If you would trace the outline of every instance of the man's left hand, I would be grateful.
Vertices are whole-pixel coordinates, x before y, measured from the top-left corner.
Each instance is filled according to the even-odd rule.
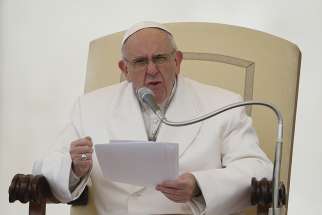
[[[161,192],[169,199],[175,202],[180,203],[184,203],[191,200],[192,198],[201,194],[200,188],[199,188],[196,180],[194,176],[190,173],[185,173],[181,175],[175,180],[168,180],[161,183],[156,186],[156,190],[160,191]]]

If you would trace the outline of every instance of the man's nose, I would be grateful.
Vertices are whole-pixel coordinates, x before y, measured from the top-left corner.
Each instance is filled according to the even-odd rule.
[[[151,75],[156,75],[154,74],[158,73],[159,70],[156,64],[151,60],[150,60],[147,65],[147,73]]]

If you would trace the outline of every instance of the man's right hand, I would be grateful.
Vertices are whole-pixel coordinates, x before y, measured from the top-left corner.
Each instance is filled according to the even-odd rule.
[[[85,176],[92,167],[92,159],[93,145],[92,141],[90,137],[86,137],[74,141],[71,143],[70,150],[70,154],[72,161],[72,169],[76,176],[80,177]]]

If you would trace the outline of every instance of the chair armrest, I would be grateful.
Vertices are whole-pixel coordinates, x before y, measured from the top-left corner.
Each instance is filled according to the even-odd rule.
[[[251,204],[253,205],[257,205],[257,214],[268,214],[269,208],[273,207],[272,206],[272,199],[273,183],[265,178],[264,178],[259,181],[255,178],[252,178],[251,185]],[[286,204],[286,190],[284,185],[282,181],[279,187],[279,207]]]
[[[22,203],[33,202],[37,202],[39,203],[44,201],[48,203],[59,203],[60,201],[55,198],[52,193],[49,186],[48,182],[44,176],[40,175],[30,175],[16,174],[12,180],[9,189],[9,202],[11,203],[17,200],[18,200]]]
[[[9,189],[9,202],[11,203],[18,200],[22,203],[30,202],[29,214],[45,214],[46,203],[61,203],[53,195],[51,191],[47,180],[44,176],[40,175],[30,175],[16,174],[12,180]],[[251,185],[251,205],[257,205],[257,214],[268,214],[268,211],[272,204],[272,192],[273,186],[272,182],[264,178],[259,181],[255,178],[252,178]],[[86,205],[88,201],[89,190],[87,186],[79,198],[73,201],[67,204],[74,205]],[[285,187],[283,183],[281,183],[279,189],[279,205],[286,205],[286,192]]]
[[[47,179],[42,175],[30,175],[16,174],[12,180],[9,189],[9,202],[11,203],[18,200],[22,203],[30,202],[29,209],[29,214],[45,214],[46,203],[60,203],[60,201],[55,198],[50,189]],[[87,205],[89,192],[87,185],[85,189],[79,198],[73,201],[67,204],[74,205]]]

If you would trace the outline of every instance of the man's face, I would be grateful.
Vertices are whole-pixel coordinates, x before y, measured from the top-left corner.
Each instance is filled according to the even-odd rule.
[[[130,36],[126,42],[123,50],[124,58],[119,62],[119,66],[127,80],[132,82],[135,91],[144,86],[149,88],[154,92],[156,101],[159,104],[163,103],[170,95],[176,75],[180,73],[180,66],[182,59],[182,53],[175,50],[171,43],[169,36],[165,31],[155,28],[147,28],[139,31]]]

